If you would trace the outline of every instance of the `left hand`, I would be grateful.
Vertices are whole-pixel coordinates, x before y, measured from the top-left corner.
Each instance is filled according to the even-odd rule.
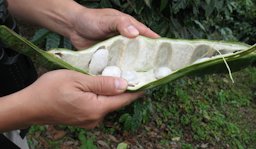
[[[131,16],[129,15],[113,9],[92,9],[84,7],[78,11],[77,15],[73,17],[72,23],[74,27],[72,32],[70,33],[69,37],[75,47],[79,49],[87,47],[95,43],[100,41],[105,38],[107,38],[119,33],[124,36],[129,38],[133,38],[139,35],[148,36],[146,37],[155,38],[159,37],[159,35],[155,33],[143,24]]]

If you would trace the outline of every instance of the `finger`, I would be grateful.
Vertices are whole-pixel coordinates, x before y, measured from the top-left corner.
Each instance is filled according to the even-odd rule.
[[[156,38],[160,37],[160,36],[151,30],[143,24],[132,17],[128,15],[124,14],[117,17],[112,17],[114,23],[115,24],[110,26],[114,27],[112,29],[112,31],[118,31],[120,34],[129,38],[133,38],[139,35],[139,34],[144,36],[152,38]]]
[[[139,31],[133,24],[130,18],[126,16],[122,15],[123,16],[116,17],[115,23],[114,23],[115,25],[113,30],[115,30],[121,34],[122,35],[129,38],[133,38],[139,35]]]
[[[78,83],[83,87],[79,88],[86,92],[92,92],[96,94],[103,95],[116,95],[122,93],[126,90],[128,85],[126,80],[125,80],[121,78],[112,77],[102,76],[90,76],[79,73],[79,76],[76,78]]]
[[[102,97],[104,96],[98,96],[98,99],[103,101],[104,103],[105,109],[104,109],[106,113],[108,113],[114,111],[123,107],[129,104],[143,95],[143,92],[140,92],[136,93],[126,93],[114,96]]]
[[[156,33],[154,32],[149,28],[145,25],[138,21],[132,17],[131,16],[131,20],[135,27],[136,28],[138,29],[140,35],[141,35],[152,38],[159,38],[160,36]]]

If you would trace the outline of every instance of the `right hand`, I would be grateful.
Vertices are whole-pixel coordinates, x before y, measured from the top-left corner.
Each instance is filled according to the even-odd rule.
[[[27,100],[26,103],[31,109],[33,116],[33,123],[40,124],[64,124],[73,125],[85,128],[93,128],[98,125],[106,114],[127,105],[139,97],[142,93],[123,93],[127,87],[127,82],[121,78],[107,77],[96,77],[90,76],[80,73],[68,70],[56,70],[45,74],[41,77],[33,84],[25,89],[25,92],[30,95],[33,99]]]
[[[126,14],[114,9],[104,8],[106,9],[94,9],[83,7],[73,12],[74,14],[70,22],[73,26],[69,33],[69,37],[73,44],[76,48],[81,49],[88,47],[98,42],[115,35],[120,34],[126,37],[130,38],[134,38],[141,35],[152,38],[157,38],[160,36],[154,32],[130,15]]]

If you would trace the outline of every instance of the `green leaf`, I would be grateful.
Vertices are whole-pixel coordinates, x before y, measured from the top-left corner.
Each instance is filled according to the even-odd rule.
[[[81,131],[81,133],[80,131],[78,137],[81,142],[85,142],[86,141],[85,132]]]
[[[177,31],[181,29],[182,27],[182,26],[179,21],[175,18],[171,18],[171,22],[175,30],[177,30]]]
[[[120,0],[111,0],[112,3],[120,7],[121,7],[121,5]]]
[[[151,7],[152,0],[144,0],[145,3],[150,9]]]
[[[176,1],[173,1],[172,4],[173,13],[176,14],[182,9],[186,8],[186,7],[188,4],[187,0],[180,0]]]
[[[118,144],[117,149],[127,149],[128,148],[128,144],[124,142]]]
[[[168,0],[161,0],[160,7],[160,11],[162,11],[168,6],[167,3],[168,5]]]
[[[215,6],[215,7],[219,13],[223,8],[224,4],[224,1],[216,1]],[[229,3],[228,5],[230,5]],[[232,11],[232,10],[231,9],[231,11]]]
[[[101,0],[100,2],[100,6],[103,8],[111,8],[112,6],[111,2],[108,0]]]
[[[86,132],[84,131],[80,131],[78,136],[79,140],[81,143],[80,149],[97,149],[97,147],[98,146],[94,145],[93,141],[94,142],[93,138],[87,138],[86,136]]]
[[[46,36],[51,32],[48,30],[43,28],[38,30],[37,30],[31,40],[31,42],[35,43],[33,44],[38,44],[42,42],[44,39],[45,41]]]
[[[93,140],[92,140],[88,138],[86,139],[82,142],[81,143],[80,149],[97,149],[97,147],[98,146],[94,145]]]
[[[60,44],[60,39],[61,41],[60,37],[61,39],[60,35],[59,35],[55,33],[51,33],[47,36],[46,41],[46,49],[48,50],[54,48],[58,48]]]
[[[121,123],[126,121],[127,119],[131,118],[130,114],[127,113],[123,114],[121,117],[120,115],[119,122],[121,122]]]
[[[64,38],[63,41],[63,48],[70,49],[72,49],[72,44],[70,40],[66,38]]]
[[[95,2],[93,1],[88,1],[90,2],[86,1],[84,2],[80,2],[80,4],[87,6],[85,7],[94,8],[100,8],[100,3],[96,1]]]
[[[196,27],[191,27],[193,28],[189,28],[188,30],[194,39],[195,38],[203,38],[203,34],[202,33],[204,32],[199,32],[202,30],[200,30]]]
[[[214,0],[210,0],[210,3],[206,5],[208,6],[205,7],[205,15],[206,17],[210,17],[210,16],[213,12],[216,6],[215,5],[216,1]]]
[[[196,24],[204,31],[206,31],[205,27],[197,20],[194,20],[195,24]]]
[[[142,1],[137,1],[135,4],[134,2],[135,6],[135,10],[134,8],[135,14],[136,12],[139,16],[143,10],[145,6],[145,3]]]

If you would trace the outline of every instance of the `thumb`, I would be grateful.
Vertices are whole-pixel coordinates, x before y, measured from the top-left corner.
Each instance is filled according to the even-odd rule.
[[[140,33],[136,26],[135,25],[132,21],[131,18],[125,15],[121,15],[117,16],[111,16],[104,18],[105,20],[105,25],[108,26],[108,32],[112,33],[114,32],[118,32],[122,35],[129,38],[133,38],[139,35]]]
[[[157,38],[161,37],[146,26],[132,17],[128,15],[124,14],[121,15],[115,16],[109,16],[105,18],[104,25],[108,27],[110,33],[117,32],[126,37],[131,38],[137,37],[139,34],[148,37],[153,38]]]
[[[102,76],[87,76],[85,77],[83,76],[84,79],[78,81],[82,84],[84,91],[89,92],[87,91],[92,92],[96,94],[103,95],[116,95],[122,93],[126,90],[128,85],[126,80],[125,80],[121,78],[112,77]]]

